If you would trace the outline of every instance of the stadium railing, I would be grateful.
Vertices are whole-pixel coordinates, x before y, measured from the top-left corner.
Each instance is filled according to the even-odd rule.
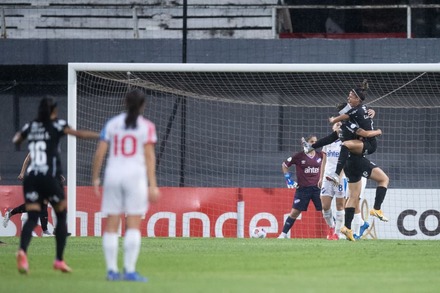
[[[349,6],[333,5],[283,5],[275,4],[273,0],[261,0],[257,2],[250,0],[236,0],[233,4],[227,3],[219,4],[218,1],[210,0],[202,1],[196,0],[188,2],[187,27],[188,38],[198,39],[211,38],[256,39],[272,39],[290,37],[308,38],[312,37],[343,38],[362,37],[366,38],[379,37],[401,37],[412,38],[415,24],[413,11],[420,9],[436,10],[440,8],[440,4],[369,5],[353,5]],[[183,0],[173,1],[162,0],[161,3],[141,1],[130,1],[127,5],[116,0],[106,0],[96,5],[96,1],[86,0],[63,1],[49,0],[44,1],[14,0],[0,4],[0,28],[1,38],[90,38],[94,39],[105,38],[127,39],[134,38],[181,38],[183,28]],[[344,33],[306,34],[296,31],[292,26],[291,15],[299,10],[323,10],[331,11],[352,10],[406,10],[406,31],[396,32],[385,31],[378,34],[367,34],[359,33],[352,35]]]

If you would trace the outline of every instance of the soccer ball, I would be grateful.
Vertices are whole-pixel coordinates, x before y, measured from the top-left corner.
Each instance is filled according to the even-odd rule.
[[[260,227],[256,227],[252,229],[250,235],[253,238],[265,238],[267,234],[266,230],[264,228]]]

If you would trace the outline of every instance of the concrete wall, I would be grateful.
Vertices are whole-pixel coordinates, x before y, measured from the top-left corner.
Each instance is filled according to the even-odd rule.
[[[187,63],[341,63],[435,63],[440,61],[440,39],[368,39],[346,40],[315,39],[239,40],[220,39],[188,40],[187,49]],[[159,63],[182,62],[182,40],[166,39],[125,40],[49,39],[2,39],[0,43],[0,65],[64,65],[70,62],[134,62]]]

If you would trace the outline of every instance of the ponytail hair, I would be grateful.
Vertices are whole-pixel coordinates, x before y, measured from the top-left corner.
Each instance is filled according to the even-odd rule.
[[[38,109],[38,115],[36,120],[40,122],[47,122],[51,120],[51,115],[54,110],[57,106],[57,102],[51,97],[44,97],[40,102]]]
[[[365,100],[367,91],[369,88],[368,80],[366,79],[364,79],[361,85],[360,84],[357,88],[353,89],[353,91],[356,95],[359,98],[363,101]]]
[[[137,127],[137,119],[140,114],[141,114],[140,111],[145,102],[145,94],[140,90],[136,89],[127,93],[125,100],[127,115],[125,121],[125,125],[126,129],[135,128]]]

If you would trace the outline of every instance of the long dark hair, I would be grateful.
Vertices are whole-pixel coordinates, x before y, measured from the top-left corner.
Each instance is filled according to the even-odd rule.
[[[57,103],[54,98],[50,97],[44,97],[40,102],[38,109],[37,121],[42,122],[47,122],[51,120],[51,115],[54,110],[57,106]]]
[[[127,111],[127,115],[125,121],[125,123],[126,129],[135,128],[136,128],[137,124],[137,117],[139,116],[141,107],[144,105],[145,101],[145,94],[140,90],[136,89],[127,93],[125,100],[126,107]]]
[[[367,91],[369,88],[368,80],[366,79],[364,79],[361,85],[360,84],[357,88],[353,89],[353,91],[356,95],[358,97],[363,101],[364,101],[366,97]]]

